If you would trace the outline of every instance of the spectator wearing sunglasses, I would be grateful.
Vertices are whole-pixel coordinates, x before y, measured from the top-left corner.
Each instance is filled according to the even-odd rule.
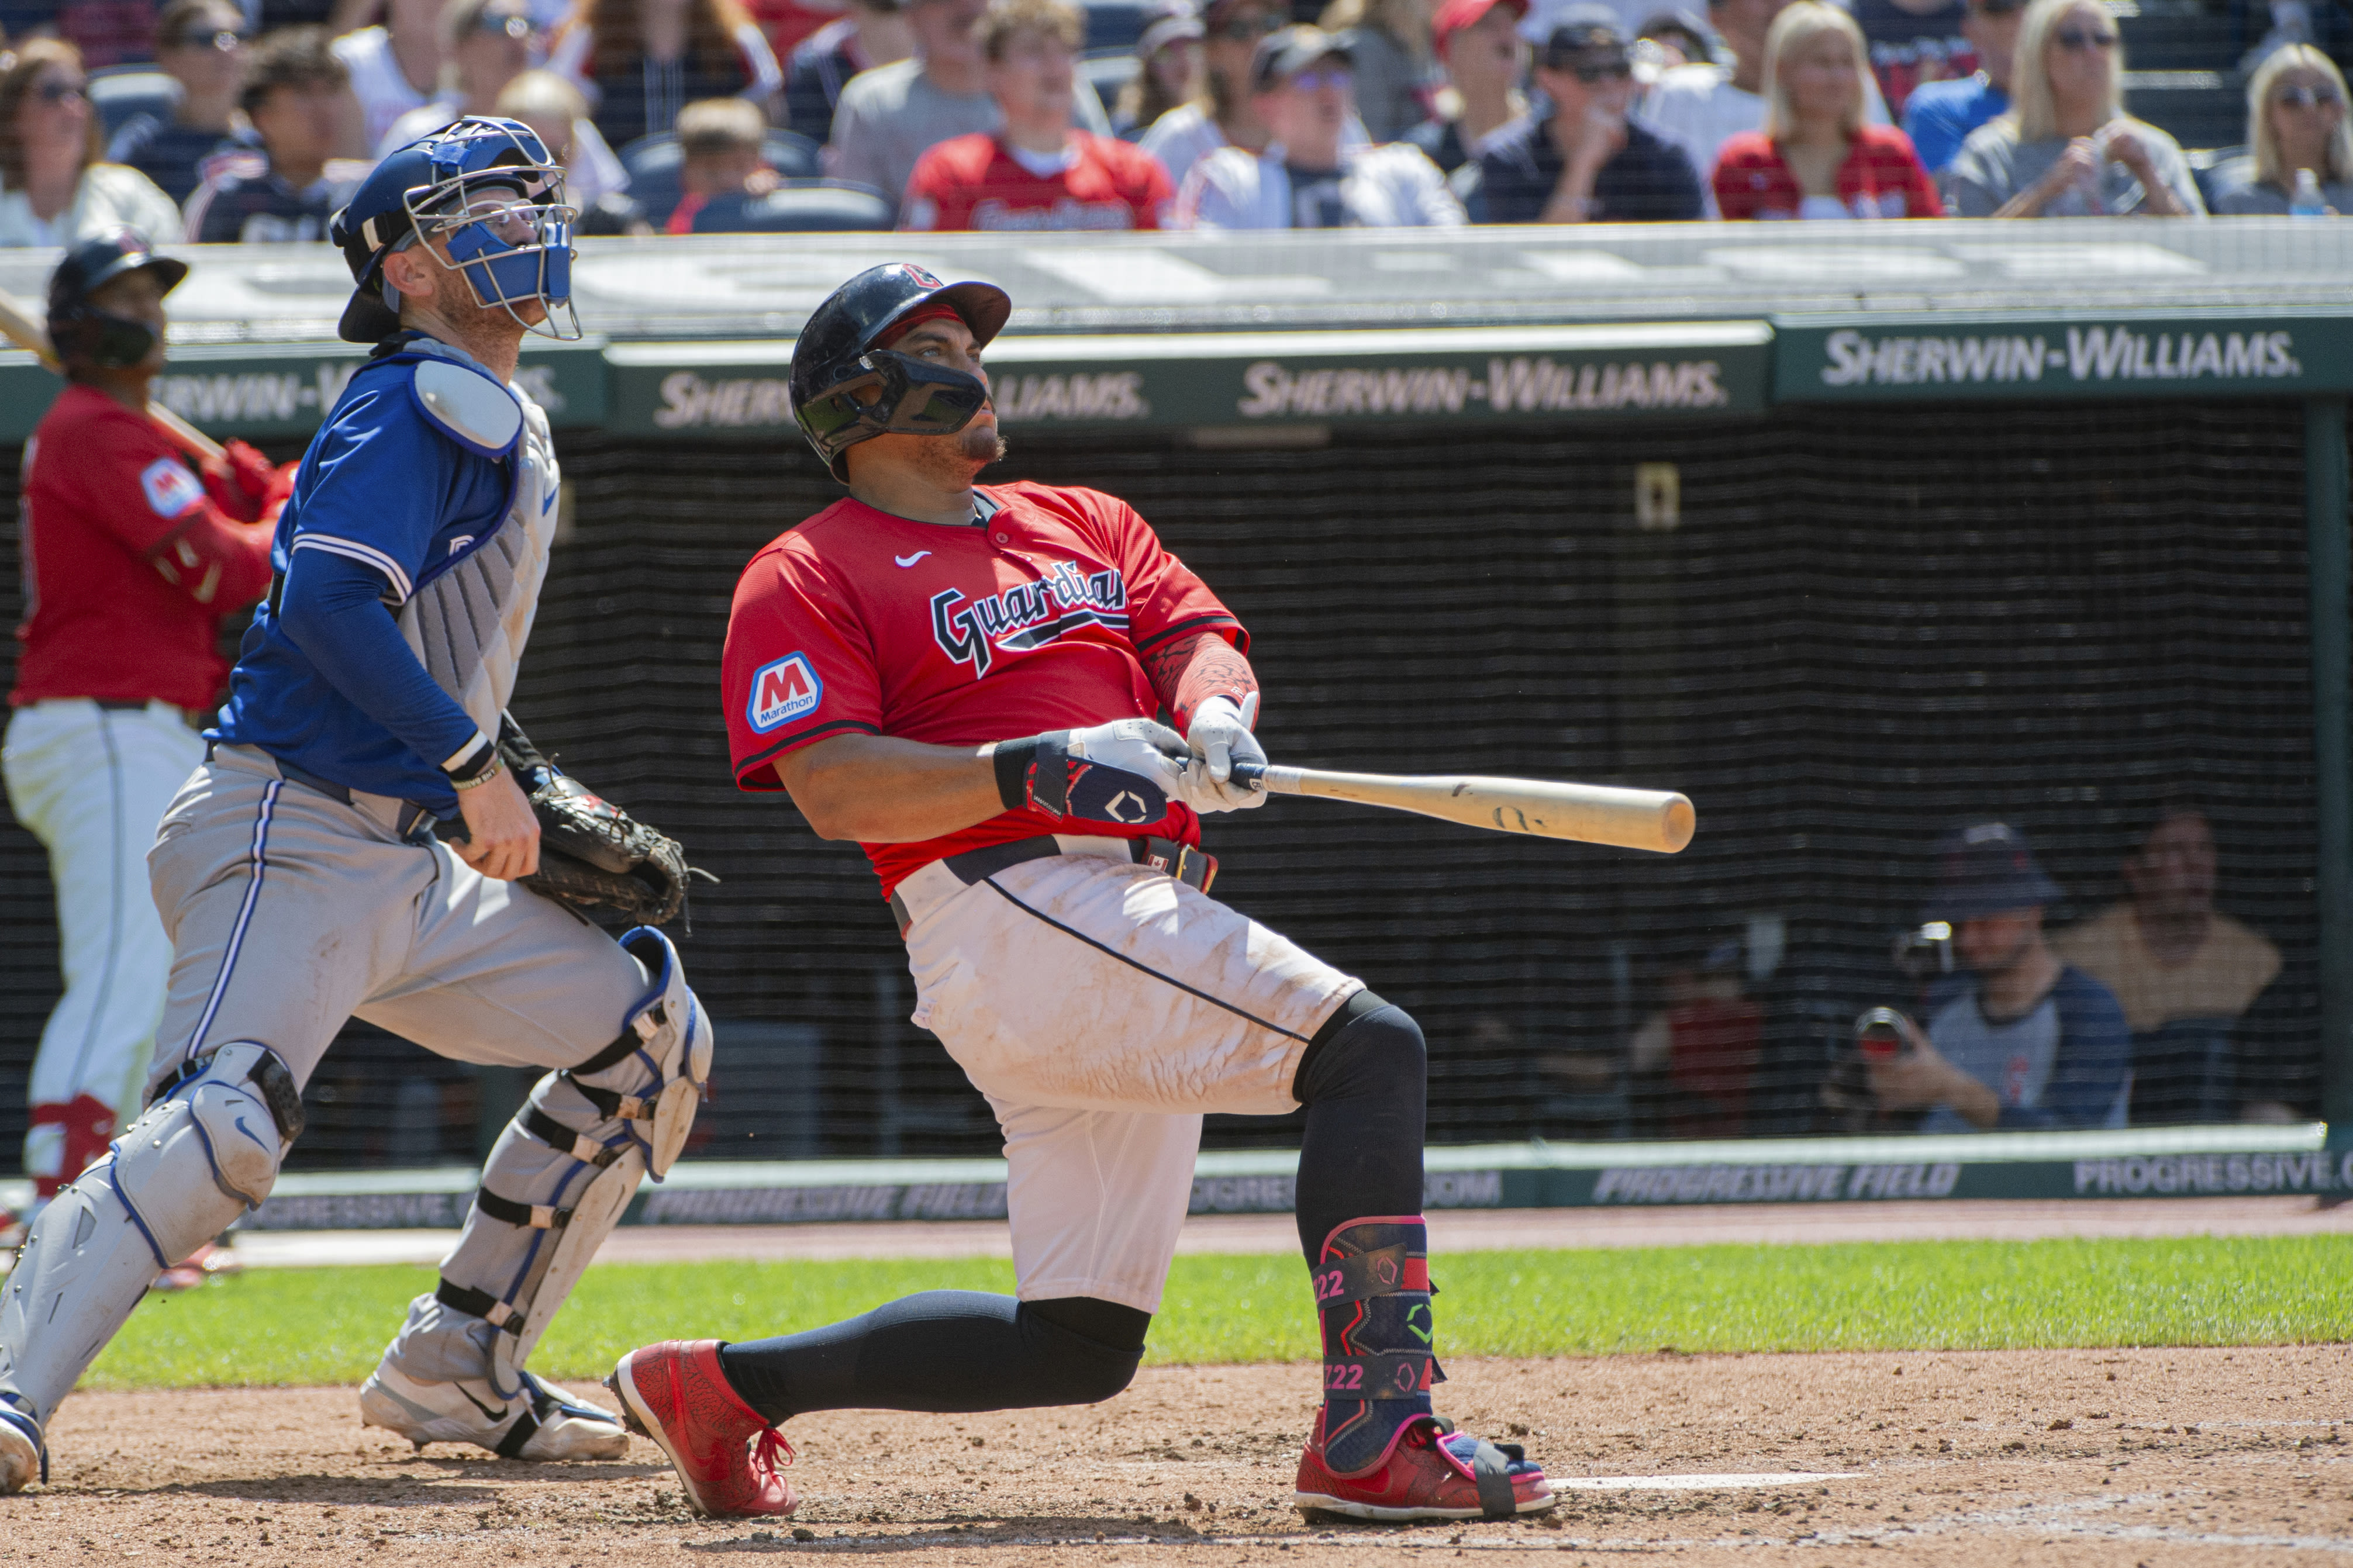
[[[2205,216],[2203,204],[2180,148],[2165,132],[2129,117],[2122,107],[2122,41],[2112,16],[2097,0],[2033,0],[2021,24],[2011,110],[1969,135],[1949,174],[1954,204],[1960,216],[2012,218],[2094,216]]]
[[[1703,216],[1700,181],[1684,152],[1628,118],[1634,86],[1630,46],[1612,12],[1599,6],[1579,5],[1560,13],[1533,70],[1534,81],[1552,108],[1542,119],[1528,119],[1499,134],[1482,155],[1473,215],[1482,222],[1551,224],[1692,220]]]
[[[132,168],[100,161],[97,119],[85,95],[85,77],[76,47],[61,40],[35,38],[9,55],[0,55],[0,247],[64,247],[126,226],[166,245],[181,239],[179,207],[144,175]]]
[[[2334,62],[2310,45],[2288,44],[2268,55],[2249,85],[2248,155],[2221,170],[2213,211],[2227,216],[2287,216],[2300,172],[2310,170],[2331,216],[2353,212],[2353,129],[2348,129],[2346,82]]]
[[[491,114],[499,95],[512,80],[528,68],[540,40],[526,0],[447,0],[437,23],[443,61],[439,88],[433,100],[396,119],[375,149],[378,157],[449,125],[462,114]]]
[[[1526,0],[1446,0],[1433,24],[1434,47],[1446,71],[1447,84],[1439,93],[1436,114],[1405,137],[1430,156],[1459,191],[1467,184],[1475,185],[1476,174],[1457,181],[1456,172],[1474,163],[1494,138],[1515,126],[1527,114],[1527,105],[1519,85],[1527,69],[1527,47],[1515,30],[1527,11]]]
[[[1349,140],[1355,119],[1348,52],[1339,38],[1316,26],[1287,26],[1264,39],[1254,53],[1249,76],[1255,111],[1272,135],[1263,153],[1229,146],[1214,151],[1193,169],[1179,195],[1176,226],[1229,229],[1458,226],[1466,222],[1462,205],[1428,156],[1408,143],[1369,144]]]
[[[350,77],[322,27],[293,27],[264,35],[254,49],[241,103],[261,142],[261,151],[219,164],[191,198],[185,209],[185,232],[194,243],[272,243],[323,240],[331,214],[348,201],[369,164],[332,157],[352,109]]]
[[[1968,134],[2010,109],[2009,91],[2020,26],[2027,0],[1970,0],[1960,26],[1975,54],[1976,68],[1966,77],[1922,82],[1903,101],[1903,125],[1922,163],[1935,176],[1943,177]]]
[[[1727,139],[1711,179],[1719,209],[1725,219],[1894,218],[1942,216],[1938,193],[1901,131],[1863,122],[1866,45],[1857,25],[1845,10],[1813,0],[1797,0],[1779,15],[1767,37],[1765,78],[1769,89],[1765,129]]]
[[[1137,144],[1162,163],[1178,190],[1196,164],[1215,150],[1230,145],[1255,153],[1267,147],[1270,133],[1257,115],[1249,88],[1250,63],[1258,43],[1287,24],[1289,10],[1283,0],[1213,0],[1203,12],[1205,68],[1203,95],[1165,113],[1144,132]]]
[[[174,0],[159,15],[154,36],[156,64],[179,86],[179,100],[169,116],[142,111],[121,124],[106,151],[107,161],[138,169],[175,202],[184,202],[204,178],[206,162],[221,152],[252,141],[237,107],[248,39],[242,11],[226,0]]]

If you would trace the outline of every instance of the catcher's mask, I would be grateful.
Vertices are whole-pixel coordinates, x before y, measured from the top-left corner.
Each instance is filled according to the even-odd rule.
[[[399,329],[399,298],[382,277],[385,256],[427,237],[441,239],[448,256],[427,247],[440,265],[464,276],[479,306],[501,309],[526,330],[558,340],[577,340],[582,334],[571,304],[572,234],[578,209],[564,203],[564,168],[554,163],[536,133],[521,121],[485,116],[467,116],[385,157],[330,225],[330,240],[341,247],[357,287],[338,328],[346,341],[375,343]],[[533,300],[543,305],[542,320],[531,321],[515,308]]]
[[[189,268],[183,262],[155,254],[144,236],[125,226],[85,240],[69,249],[50,277],[47,300],[47,324],[53,348],[64,365],[120,369],[139,365],[153,350],[157,335],[147,322],[100,310],[90,298],[106,284],[137,270],[153,270],[167,294],[187,277]]]
[[[843,284],[813,312],[796,342],[788,384],[795,416],[805,436],[837,479],[847,480],[846,449],[880,434],[952,435],[965,428],[988,401],[987,386],[974,376],[880,346],[902,321],[935,304],[951,310],[972,333],[976,349],[985,347],[1003,327],[1011,310],[1004,290],[983,281],[947,283],[912,262],[870,268]]]

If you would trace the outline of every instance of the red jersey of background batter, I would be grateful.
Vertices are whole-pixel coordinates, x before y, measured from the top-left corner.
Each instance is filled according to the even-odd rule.
[[[1158,229],[1175,196],[1169,175],[1158,159],[1128,143],[1082,132],[1071,132],[1074,159],[1070,167],[1050,177],[1037,176],[1014,159],[994,133],[971,133],[935,145],[923,154],[909,179],[900,227],[910,230],[1106,230]]]
[[[972,744],[1155,714],[1161,703],[1140,658],[1178,637],[1212,630],[1246,651],[1247,636],[1232,615],[1124,502],[1098,491],[1019,483],[980,489],[1001,508],[984,528],[913,522],[846,498],[778,538],[752,559],[736,587],[723,660],[723,695],[736,781],[746,791],[782,788],[773,764],[785,752],[849,731],[936,743]],[[862,845],[888,892],[920,866],[951,854],[1052,832],[1136,837],[1140,830],[1023,809],[926,842]],[[1172,802],[1166,816],[1140,833],[1198,843],[1198,820],[1188,807]]]
[[[38,425],[26,453],[22,527],[27,614],[16,631],[22,648],[12,705],[58,698],[165,701],[185,709],[206,709],[217,700],[229,666],[216,649],[218,622],[259,599],[270,582],[270,529],[239,526],[259,519],[259,509],[229,484],[201,479],[151,421],[90,387],[69,385]]]

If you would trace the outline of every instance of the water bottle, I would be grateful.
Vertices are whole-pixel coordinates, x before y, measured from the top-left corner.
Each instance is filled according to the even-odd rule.
[[[2315,171],[2308,168],[2297,169],[2288,211],[2291,216],[2301,218],[2316,218],[2327,216],[2327,210]]]

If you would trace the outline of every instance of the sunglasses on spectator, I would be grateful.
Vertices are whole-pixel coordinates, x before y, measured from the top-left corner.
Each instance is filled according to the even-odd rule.
[[[1230,18],[1217,30],[1217,36],[1234,42],[1253,43],[1287,25],[1283,17],[1271,14],[1247,14]]]
[[[250,42],[253,34],[234,28],[205,31],[193,31],[180,36],[174,42],[176,47],[194,49],[211,49],[225,53],[233,51]]]
[[[2274,94],[2273,102],[2278,105],[2303,108],[2312,108],[2337,105],[2341,100],[2341,96],[2332,85],[2313,86],[2295,85],[2280,89]]]
[[[1353,77],[1350,68],[1335,66],[1305,68],[1288,79],[1288,85],[1308,92],[1326,88],[1345,89],[1352,84]]]
[[[477,23],[476,30],[480,33],[502,36],[517,41],[526,40],[532,37],[534,30],[529,19],[522,16],[485,13]]]
[[[2115,31],[2094,32],[2073,27],[2057,29],[2053,35],[2054,40],[2063,47],[2073,52],[2083,52],[2095,48],[2104,51],[2116,47],[2120,42],[2120,35]]]
[[[46,105],[57,105],[70,100],[79,100],[84,98],[83,86],[79,83],[50,80],[40,83],[33,89],[32,96]]]

